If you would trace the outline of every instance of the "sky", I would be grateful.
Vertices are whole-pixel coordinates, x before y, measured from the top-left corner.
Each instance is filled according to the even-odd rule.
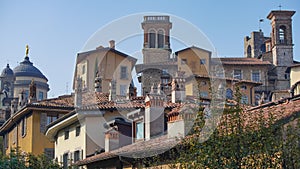
[[[229,0],[225,1],[219,0],[194,0],[184,1],[174,0],[170,1],[162,0],[151,0],[146,1],[136,0],[89,1],[77,0],[47,0],[43,1],[35,0],[22,1],[12,0],[0,0],[0,70],[6,67],[7,62],[13,68],[17,66],[25,57],[25,47],[28,43],[30,47],[29,57],[36,67],[40,69],[44,75],[48,78],[50,87],[48,97],[54,97],[72,92],[72,83],[77,53],[100,46],[108,46],[108,40],[113,39],[118,39],[118,34],[128,28],[133,26],[142,33],[142,29],[140,23],[144,19],[136,20],[137,24],[131,25],[125,22],[119,22],[119,27],[108,32],[107,37],[101,36],[97,36],[99,44],[94,44],[97,46],[87,46],[88,42],[100,31],[100,32],[115,22],[131,16],[142,16],[153,12],[158,13],[162,13],[170,15],[172,19],[178,18],[193,26],[203,33],[213,45],[217,55],[221,57],[243,57],[243,41],[245,36],[250,36],[250,32],[259,30],[259,27],[263,30],[265,36],[269,36],[271,29],[270,22],[266,17],[271,10],[279,10],[279,4],[282,10],[293,10],[297,12],[293,17],[293,28],[294,60],[300,60],[300,0],[253,0],[249,1],[239,0]],[[135,36],[121,42],[116,41],[116,49],[132,56],[138,55],[142,49],[142,36]],[[182,48],[178,43],[171,41],[173,52]],[[179,26],[174,23],[171,33]],[[187,38],[194,35],[187,30]],[[259,25],[259,19],[264,19],[264,21]],[[185,31],[184,27],[181,30]]]

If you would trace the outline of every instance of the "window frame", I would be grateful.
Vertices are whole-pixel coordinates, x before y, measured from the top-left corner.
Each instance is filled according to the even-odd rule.
[[[233,79],[237,79],[241,80],[243,78],[243,74],[241,69],[234,69],[233,72]],[[241,72],[239,73],[236,72]]]
[[[70,137],[70,133],[69,129],[65,129],[67,130],[64,130],[64,140],[68,140]]]
[[[120,69],[120,79],[128,79],[128,67],[126,66],[121,66]]]
[[[80,135],[81,131],[81,126],[79,125],[80,126],[76,126],[75,129],[75,136],[78,137]]]
[[[200,65],[205,65],[206,63],[206,59],[204,58],[202,59],[200,59]]]
[[[260,74],[260,70],[252,70],[251,75],[251,80],[255,82],[260,82],[261,81]],[[253,75],[256,74],[256,76]],[[258,77],[257,75],[258,72]],[[259,79],[256,79],[257,78]]]

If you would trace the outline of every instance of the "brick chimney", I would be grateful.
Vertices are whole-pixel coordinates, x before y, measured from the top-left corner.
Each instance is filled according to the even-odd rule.
[[[110,40],[109,42],[110,48],[115,49],[115,41],[114,40]]]
[[[172,103],[184,102],[186,100],[185,83],[184,72],[182,72],[178,71],[172,81],[172,90],[171,95],[172,99]]]
[[[165,119],[164,110],[164,98],[157,89],[157,87],[155,84],[151,87],[151,90],[150,94],[146,96],[145,101],[146,106],[145,109],[145,118],[144,116],[145,124],[145,140],[148,140],[152,138],[163,134],[164,132],[164,117]]]

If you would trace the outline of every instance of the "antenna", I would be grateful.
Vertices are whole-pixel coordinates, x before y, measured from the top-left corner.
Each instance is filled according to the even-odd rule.
[[[278,6],[280,11],[281,11],[282,5],[280,3],[279,6]]]
[[[260,18],[262,19],[259,19],[259,31],[261,31],[261,23],[264,22],[264,19]]]
[[[66,93],[67,95],[69,91],[68,90],[68,82],[66,82]]]

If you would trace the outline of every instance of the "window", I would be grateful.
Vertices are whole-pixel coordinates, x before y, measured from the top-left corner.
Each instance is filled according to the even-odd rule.
[[[200,85],[203,86],[207,85],[207,82],[206,81],[202,81],[201,80]]]
[[[259,70],[252,70],[252,81],[259,82],[260,82],[260,74]]]
[[[58,117],[57,115],[51,116],[53,115],[47,115],[47,124],[45,125],[48,125],[59,118]]]
[[[248,45],[247,50],[247,57],[250,58],[252,57],[252,53],[251,55],[252,52],[252,49],[250,45]]]
[[[203,98],[208,98],[208,92],[204,91],[201,91],[200,93],[200,97]]]
[[[279,29],[279,42],[281,43],[285,43],[285,37],[286,39],[285,35],[286,31],[286,27],[284,26],[280,26]]]
[[[158,38],[157,36],[158,40],[158,48],[164,48],[164,32],[161,30],[159,30],[158,33]]]
[[[162,74],[164,75],[168,75],[168,69],[162,69]]]
[[[21,133],[23,138],[26,134],[26,126],[27,128],[26,124],[27,126],[26,122],[27,124],[26,120],[27,122],[26,117],[24,117],[21,122]]]
[[[65,140],[69,139],[69,130],[65,130],[64,134],[64,138]]]
[[[248,96],[244,95],[241,97],[241,103],[244,104],[248,104]]]
[[[169,79],[167,78],[162,78],[161,81],[162,84],[168,84],[169,83]]]
[[[74,152],[74,162],[76,162],[80,160],[80,151],[78,150]]]
[[[243,90],[246,90],[247,88],[247,86],[246,85],[242,85],[240,88]]]
[[[181,64],[187,64],[187,59],[181,59]]]
[[[64,153],[66,154],[63,154],[63,169],[67,169],[68,167],[68,153]]]
[[[136,125],[136,138],[137,140],[145,138],[144,137],[144,123],[142,122],[137,122]]]
[[[120,71],[121,77],[119,78],[123,79],[127,79],[128,78],[127,73],[127,67],[125,66],[121,66],[121,73]]]
[[[235,69],[234,71],[233,78],[236,79],[242,79],[242,71],[239,69]]]
[[[38,99],[39,101],[44,99],[44,93],[41,91],[39,91]]]
[[[156,35],[155,31],[151,30],[149,33],[149,48],[155,48],[156,39]]]
[[[75,130],[76,130],[76,137],[80,135],[81,126],[77,126]]]
[[[86,70],[86,69],[85,65],[82,65],[82,74],[85,74]]]
[[[127,85],[120,85],[120,95],[122,96],[126,96],[127,89]]]
[[[200,59],[200,63],[201,65],[206,64],[206,59]]]
[[[226,90],[226,99],[233,99],[233,91],[229,88],[227,89]]]

